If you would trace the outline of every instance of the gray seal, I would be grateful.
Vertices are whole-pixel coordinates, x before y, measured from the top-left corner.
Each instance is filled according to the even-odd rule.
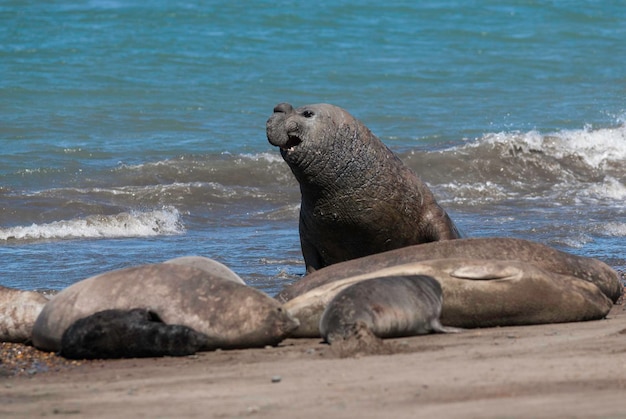
[[[333,265],[308,275],[296,282],[285,287],[276,297],[281,302],[288,301],[319,286],[335,281],[403,264],[437,259],[454,258],[488,260],[509,260],[532,264],[548,272],[579,278],[594,284],[612,301],[616,302],[623,292],[618,273],[605,263],[599,260],[563,252],[543,244],[522,239],[508,238],[468,238],[448,241],[442,241],[407,247],[365,257]]]
[[[428,334],[434,332],[447,333],[455,330],[444,328],[440,322],[442,306],[442,288],[434,278],[422,275],[403,275],[368,279],[354,284],[339,292],[330,302],[323,312],[319,325],[320,335],[330,344],[338,340],[345,340],[353,336],[359,327],[367,328],[378,338],[390,338]]]
[[[156,313],[143,309],[121,310],[113,309],[101,311],[76,321],[64,332],[61,341],[60,355],[69,359],[100,359],[175,356],[182,356],[191,355],[200,350],[211,346],[209,337],[183,325],[170,325],[163,323]]]
[[[43,294],[35,291],[26,291],[0,286],[0,342],[8,342],[25,343],[30,341],[33,326],[37,317],[40,313],[48,300]]]
[[[459,231],[446,212],[438,204],[429,188],[390,150],[363,124],[343,109],[329,104],[306,105],[295,109],[289,104],[282,103],[276,106],[266,125],[267,138],[271,144],[280,148],[280,153],[300,184],[301,202],[299,229],[302,251],[308,273],[339,262],[420,243],[460,238]]]
[[[80,281],[63,290],[47,303],[35,322],[32,333],[34,346],[42,350],[59,351],[63,333],[77,320],[98,312],[110,309],[130,310],[136,308],[145,308],[156,314],[164,323],[187,326],[211,338],[212,347],[204,349],[261,347],[276,344],[286,337],[297,325],[297,321],[290,317],[275,300],[258,290],[214,275],[204,270],[172,263],[163,263],[133,267],[109,272]]]

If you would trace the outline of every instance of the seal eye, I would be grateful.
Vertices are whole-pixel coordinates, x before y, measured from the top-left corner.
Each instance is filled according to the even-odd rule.
[[[309,110],[304,110],[302,114],[305,118],[310,118],[314,116],[315,115],[313,111]]]

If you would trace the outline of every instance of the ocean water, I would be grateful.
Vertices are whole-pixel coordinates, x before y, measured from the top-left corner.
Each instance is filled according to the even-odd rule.
[[[89,276],[109,270],[191,254],[206,255],[227,264],[251,285],[272,294],[304,273],[298,234],[299,188],[286,165],[265,137],[265,123],[276,103],[304,104],[326,102],[342,106],[362,121],[424,179],[466,235],[480,237],[506,236],[535,240],[572,253],[599,258],[617,269],[626,268],[626,3],[587,1],[499,1],[349,2],[341,0],[309,2],[277,1],[222,2],[33,0],[0,2],[0,284],[23,289],[61,289]]]

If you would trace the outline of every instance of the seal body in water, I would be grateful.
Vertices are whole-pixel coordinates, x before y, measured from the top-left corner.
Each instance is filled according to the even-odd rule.
[[[76,321],[62,334],[60,354],[66,358],[73,359],[95,359],[176,356],[191,355],[205,347],[210,346],[208,337],[186,326],[164,324],[156,314],[146,309],[121,310],[113,309],[99,312]]]
[[[368,279],[354,284],[339,292],[330,302],[322,314],[319,326],[321,336],[330,344],[337,340],[346,340],[355,334],[355,329],[360,323],[379,338],[389,338],[420,335],[435,332],[445,333],[458,330],[444,328],[440,322],[442,307],[442,289],[439,283],[431,277],[423,275],[403,275]]]
[[[460,237],[459,231],[447,214],[437,203],[431,191],[418,177],[363,124],[343,109],[329,104],[308,105],[295,109],[290,104],[282,103],[276,106],[266,125],[267,137],[271,144],[280,148],[281,155],[290,168],[300,185],[301,199],[299,230],[302,250],[308,272],[340,262],[411,245]]]

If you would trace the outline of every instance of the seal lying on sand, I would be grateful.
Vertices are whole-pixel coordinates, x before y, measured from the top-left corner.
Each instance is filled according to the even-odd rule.
[[[202,349],[260,347],[279,343],[298,323],[281,309],[280,304],[262,292],[247,286],[215,276],[203,270],[177,264],[163,263],[135,267],[109,272],[78,282],[60,292],[45,306],[35,323],[33,330],[33,344],[41,350],[59,351],[62,336],[66,329],[79,319],[103,310],[114,309],[128,310],[136,308],[144,308],[154,312],[164,323],[187,326],[210,337],[210,346]]]
[[[30,342],[33,325],[37,317],[40,313],[48,300],[45,296],[37,292],[31,291],[26,291],[0,286],[0,342],[14,342],[21,343]]]
[[[308,275],[295,283],[284,288],[276,297],[279,301],[284,302],[326,283],[403,264],[435,259],[455,258],[472,259],[511,260],[533,264],[548,272],[580,278],[596,285],[614,302],[621,296],[622,288],[617,272],[599,260],[578,256],[563,252],[542,244],[520,239],[508,238],[472,238],[437,242],[407,247],[334,265]]]
[[[267,137],[271,144],[280,148],[281,154],[300,184],[301,202],[299,229],[302,250],[308,273],[335,263],[416,244],[458,238],[460,234],[448,215],[437,203],[432,193],[425,184],[364,125],[343,109],[329,104],[308,105],[295,109],[289,104],[283,103],[276,106],[266,125]]]
[[[451,258],[425,261],[393,266],[327,283],[294,298],[283,305],[284,309],[300,321],[300,326],[291,333],[290,337],[320,337],[319,326],[322,314],[328,305],[342,290],[368,279],[412,275],[427,275],[437,280],[441,285],[443,296],[441,323],[446,326],[466,328],[523,325],[555,323],[603,319],[611,309],[612,303],[596,285],[575,277],[557,274],[542,269],[532,264],[516,261],[465,259]]]
[[[212,259],[201,256],[184,256],[168,260],[162,263],[166,263],[182,265],[200,269],[210,273],[215,276],[245,285],[244,280],[238,275],[225,265]]]
[[[323,312],[319,325],[320,334],[330,344],[338,340],[346,340],[354,335],[358,324],[363,325],[379,338],[389,338],[427,334],[434,332],[444,333],[458,330],[443,328],[439,319],[442,308],[442,290],[440,284],[432,277],[421,275],[412,276],[396,276],[368,279],[349,286],[341,291],[332,299]]]
[[[190,355],[205,347],[210,346],[208,336],[197,332],[186,326],[164,324],[155,313],[145,309],[133,309],[128,311],[124,310],[105,310],[78,320],[71,325],[62,335],[60,354],[66,358],[75,359],[97,359],[120,358],[171,356],[181,356]]]

